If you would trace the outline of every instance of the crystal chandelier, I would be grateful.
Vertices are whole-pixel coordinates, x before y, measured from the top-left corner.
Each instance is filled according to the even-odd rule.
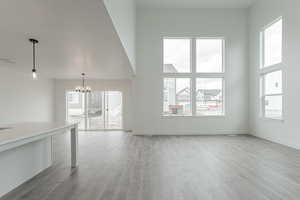
[[[89,93],[91,92],[91,88],[90,87],[85,85],[85,73],[80,74],[82,75],[82,86],[78,86],[75,88],[75,92],[85,93]]]

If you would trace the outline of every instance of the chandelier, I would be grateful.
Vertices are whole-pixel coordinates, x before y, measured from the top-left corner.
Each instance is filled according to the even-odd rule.
[[[75,88],[75,92],[85,93],[89,93],[91,92],[91,88],[90,87],[85,85],[85,73],[80,74],[82,75],[82,86],[78,86]]]

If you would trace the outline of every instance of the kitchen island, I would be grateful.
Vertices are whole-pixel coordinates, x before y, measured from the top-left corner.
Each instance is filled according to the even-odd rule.
[[[78,123],[59,123],[28,123],[4,125],[0,125],[0,197],[32,178],[52,165],[52,136],[59,134],[63,134],[68,133],[65,131],[70,131],[70,149],[71,161],[70,165],[73,169],[77,167],[78,145]]]

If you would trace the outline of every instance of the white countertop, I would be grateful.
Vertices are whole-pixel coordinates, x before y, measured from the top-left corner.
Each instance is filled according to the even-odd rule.
[[[64,129],[70,128],[74,128],[75,127],[77,123],[62,122],[58,123],[59,122],[50,123],[35,122],[31,123],[10,124],[6,125],[0,125],[0,128],[8,128],[10,129],[0,130],[0,153],[1,151],[1,147],[3,147],[6,145],[13,143],[17,143],[21,141],[23,141],[27,139],[42,137],[46,137],[51,133]]]

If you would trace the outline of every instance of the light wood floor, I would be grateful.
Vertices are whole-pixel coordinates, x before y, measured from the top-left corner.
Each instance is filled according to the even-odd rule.
[[[56,138],[55,165],[38,176],[1,199],[2,200],[255,200],[268,199],[275,200],[280,199],[287,200],[291,199],[300,200],[300,151],[248,136],[231,137],[227,136],[198,136],[178,137],[172,136],[142,137],[130,136],[126,133],[117,132],[101,133],[89,133],[80,135],[80,157],[79,161],[80,167],[75,171],[71,172],[68,167],[67,147],[63,143],[63,138]]]

